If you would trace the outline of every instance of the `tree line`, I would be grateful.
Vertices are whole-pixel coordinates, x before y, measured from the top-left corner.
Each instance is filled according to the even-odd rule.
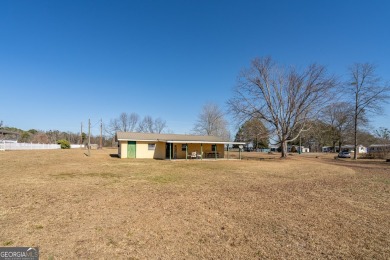
[[[67,131],[68,132],[57,130],[46,130],[48,131],[34,129],[24,130],[18,128],[12,127],[7,127],[2,124],[0,127],[0,129],[6,131],[11,132],[11,138],[7,138],[9,139],[16,140],[20,143],[29,143],[52,144],[57,144],[61,140],[65,140],[72,144],[86,144],[88,141],[88,137],[86,133],[75,132]],[[103,146],[112,146],[112,138],[108,136],[102,136]],[[100,140],[100,136],[95,135],[91,135],[91,143],[95,144],[99,144]]]

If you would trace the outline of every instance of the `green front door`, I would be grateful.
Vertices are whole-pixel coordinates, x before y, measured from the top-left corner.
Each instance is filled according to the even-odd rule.
[[[127,158],[136,158],[136,142],[134,141],[128,141],[127,154]]]

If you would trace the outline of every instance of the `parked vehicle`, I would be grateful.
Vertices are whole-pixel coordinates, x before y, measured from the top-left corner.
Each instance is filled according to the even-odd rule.
[[[351,154],[347,151],[343,151],[339,153],[338,156],[340,158],[351,158]]]

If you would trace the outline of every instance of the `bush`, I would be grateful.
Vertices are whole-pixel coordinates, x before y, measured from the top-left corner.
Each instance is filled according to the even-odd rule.
[[[58,144],[61,146],[61,149],[70,149],[70,142],[66,140],[58,140],[57,143]]]

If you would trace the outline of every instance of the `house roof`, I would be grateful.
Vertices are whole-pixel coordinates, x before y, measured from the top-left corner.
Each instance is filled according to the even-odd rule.
[[[179,143],[202,143],[225,144],[245,144],[240,142],[233,142],[214,136],[189,135],[179,134],[163,134],[149,133],[127,132],[116,132],[116,139],[119,141],[151,141],[156,142]]]
[[[352,145],[342,145],[341,148],[353,148],[356,146]],[[364,147],[366,147],[362,145],[358,145],[357,147],[361,147],[359,148]]]
[[[11,134],[16,135],[21,135],[17,132],[9,131],[8,130],[0,129],[0,134],[4,134],[2,135],[8,134],[13,135]]]
[[[368,146],[372,148],[373,147],[385,147],[390,146],[390,144],[371,144],[373,145]]]

